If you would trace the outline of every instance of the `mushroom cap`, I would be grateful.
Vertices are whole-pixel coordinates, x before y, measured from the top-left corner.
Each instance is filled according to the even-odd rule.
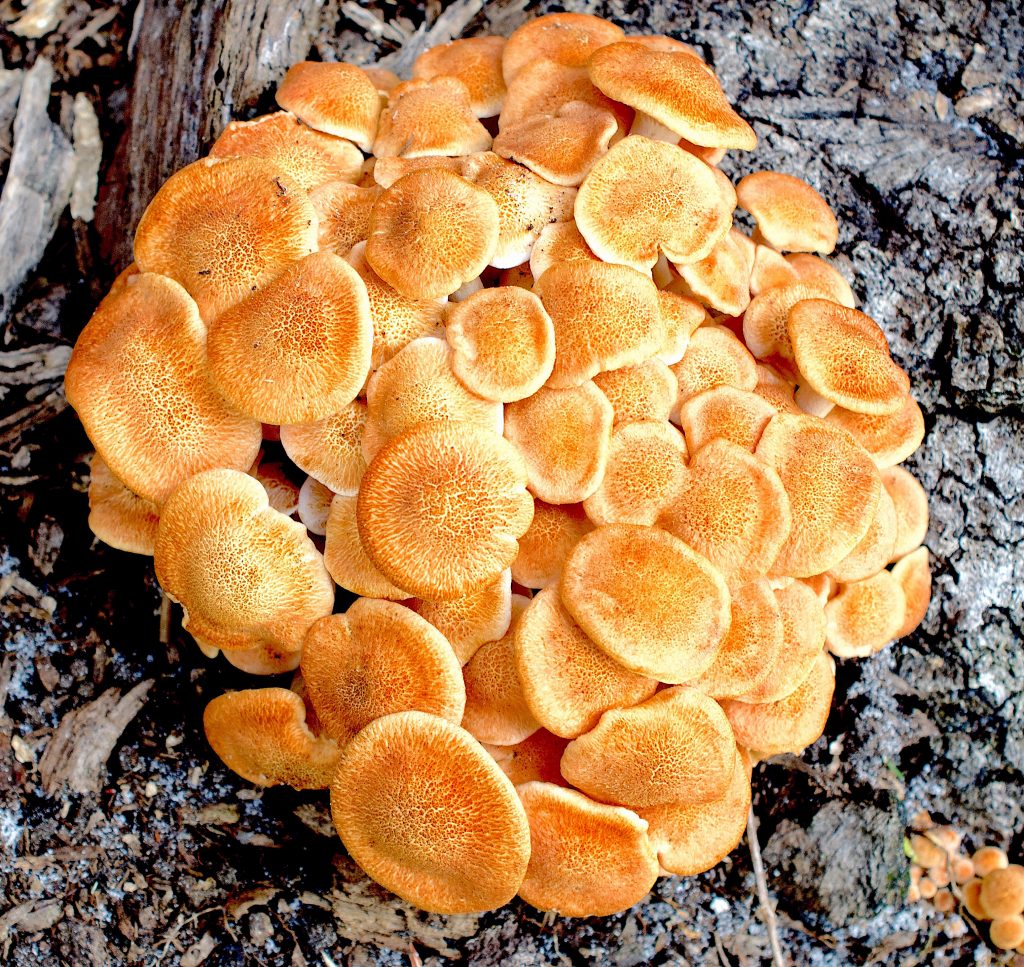
[[[267,493],[270,507],[287,517],[294,515],[298,509],[299,485],[291,479],[284,464],[279,461],[269,461],[261,459],[249,472],[261,483]]]
[[[778,601],[767,579],[756,579],[735,589],[731,596],[731,620],[729,629],[712,664],[692,685],[715,699],[736,698],[762,685],[771,673],[783,650],[785,629]],[[822,620],[822,638],[825,624]]]
[[[736,186],[738,204],[754,217],[760,237],[778,251],[831,253],[838,240],[838,223],[828,203],[814,188],[799,178],[779,172],[763,171],[746,175]]]
[[[973,853],[971,858],[975,869],[975,875],[979,878],[978,882],[980,891],[980,881],[993,870],[1008,867],[1008,858],[1004,850],[994,846],[982,846]]]
[[[666,339],[656,357],[670,366],[679,362],[683,357],[689,345],[690,338],[697,329],[710,320],[706,309],[694,300],[671,290],[663,289],[658,292],[659,305],[666,334]]]
[[[466,706],[461,726],[481,742],[496,745],[515,745],[532,735],[541,726],[532,714],[525,697],[516,664],[515,634],[520,617],[531,600],[516,594],[511,601],[512,616],[509,629],[503,636],[482,645],[464,667]]]
[[[334,494],[331,490],[311,476],[307,476],[306,480],[299,489],[297,512],[299,519],[311,534],[319,536],[325,536],[330,507]]]
[[[468,390],[453,371],[455,353],[444,340],[436,337],[421,337],[408,344],[373,374],[367,385],[367,418],[362,437],[362,450],[367,461],[372,460],[384,444],[407,429],[426,421],[457,421],[499,434],[503,431],[503,411],[501,403],[485,399]]]
[[[706,557],[726,580],[737,586],[768,573],[789,536],[792,525],[790,502],[779,476],[768,466],[741,447],[725,439],[715,439],[691,456],[687,479],[659,517],[657,524]]]
[[[503,53],[503,71],[506,82],[510,83],[524,67],[543,58],[568,67],[585,67],[594,51],[607,44],[614,43],[624,38],[624,33],[620,27],[604,19],[585,13],[557,13],[543,16],[528,21],[516,29],[509,37]]]
[[[777,473],[788,496],[792,517],[792,528],[775,562],[772,574],[805,577],[825,572],[845,558],[865,536],[874,517],[881,489],[880,475],[870,457],[849,434],[829,423],[813,417],[778,414],[767,424],[754,454]]]
[[[753,264],[755,246],[745,235],[733,228],[718,240],[711,252],[699,261],[678,267],[682,282],[690,295],[702,304],[727,315],[738,316],[746,309],[751,297],[749,282]]]
[[[575,187],[579,185],[599,158],[607,153],[612,138],[618,129],[617,118],[604,108],[580,101],[570,101],[549,114],[540,114],[506,125],[494,140],[493,151],[500,156],[524,165],[537,175],[556,185]]]
[[[324,562],[331,576],[338,586],[358,595],[391,600],[403,600],[411,597],[408,592],[396,586],[381,573],[367,554],[359,534],[357,519],[357,496],[336,495],[331,502],[325,528]]]
[[[980,904],[980,893],[982,880],[976,878],[967,881],[961,888],[961,894],[963,905],[969,914],[977,920],[984,920],[989,918]]]
[[[391,91],[398,87],[402,82],[398,75],[390,70],[376,65],[360,65],[361,69],[375,86],[383,102],[387,103],[387,98]]]
[[[203,722],[207,739],[214,751],[229,768],[248,781],[263,786],[286,784],[298,789],[322,789],[329,786],[339,755],[337,744],[331,739],[315,737],[306,723],[306,710],[301,697],[288,689],[274,687],[227,692],[213,699],[204,709]]]
[[[484,747],[516,787],[531,780],[563,785],[567,785],[560,772],[560,760],[568,741],[540,728],[528,738],[513,746],[502,746],[484,745]]]
[[[542,228],[531,251],[529,265],[530,272],[534,280],[540,278],[548,268],[558,262],[577,261],[600,261],[596,255],[592,252],[580,233],[573,220],[548,223]]]
[[[868,453],[880,469],[892,467],[908,458],[920,446],[925,434],[924,416],[916,400],[909,395],[904,398],[901,408],[894,414],[877,416],[853,412],[837,407],[830,411],[826,418],[828,423],[847,431]]]
[[[217,467],[247,470],[256,458],[263,437],[259,422],[232,411],[211,386],[205,367],[206,330],[193,301],[178,282],[147,272],[134,277],[128,284],[103,300],[78,339],[65,375],[65,392],[99,454],[115,476],[140,497],[160,505],[180,483],[198,472]]]
[[[381,102],[374,80],[359,67],[346,63],[300,62],[289,69],[276,93],[276,102],[316,130],[353,141],[364,151],[369,151],[376,137],[381,107]]]
[[[135,494],[116,478],[98,453],[91,458],[88,494],[90,512],[88,520],[90,529],[97,538],[112,547],[127,552],[152,556],[159,519],[159,509],[156,504]]]
[[[513,615],[512,575],[510,570],[505,570],[496,579],[477,591],[447,601],[414,601],[412,607],[447,638],[463,667],[484,643],[496,641],[507,634]]]
[[[221,648],[251,648],[264,643],[283,652],[298,650],[311,623],[333,610],[334,586],[320,554],[307,535],[304,526],[269,507],[267,493],[257,479],[234,470],[221,469],[200,473],[181,484],[163,505],[154,550],[156,575],[163,589],[186,610],[182,625],[211,645]]]
[[[497,248],[499,233],[499,211],[492,198],[486,191],[454,173],[440,169],[425,169],[405,175],[384,191],[375,203],[371,215],[371,232],[366,247],[366,258],[375,272],[399,292],[411,299],[439,298],[455,292],[466,282],[477,277],[490,262]]]
[[[592,381],[567,389],[542,388],[530,397],[507,405],[505,409],[505,435],[520,454],[527,468],[530,491],[539,499],[555,504],[571,504],[580,502],[596,491],[605,473],[609,451],[614,414],[610,403]]]
[[[676,404],[678,392],[678,384],[670,368],[661,360],[654,358],[639,364],[602,372],[595,375],[593,381],[613,406],[615,426],[643,420],[663,421],[668,419]]]
[[[215,158],[251,157],[265,159],[293,179],[301,189],[308,192],[329,182],[347,182],[355,185],[362,175],[363,155],[350,141],[317,131],[286,111],[261,116],[251,121],[231,121],[211,147],[208,157]]]
[[[502,36],[479,36],[455,40],[426,50],[416,58],[412,69],[413,77],[430,81],[443,76],[454,77],[462,81],[468,91],[471,110],[479,119],[499,115],[506,93],[506,87],[502,71],[502,56],[507,41]]]
[[[927,495],[921,484],[904,467],[895,466],[886,468],[881,471],[882,484],[892,500],[894,507],[896,522],[896,537],[890,560],[895,561],[910,553],[924,542],[928,530],[929,516]]]
[[[753,391],[757,383],[756,361],[736,336],[724,326],[700,326],[691,336],[688,347],[682,359],[671,368],[677,380],[680,405],[699,393],[717,386],[730,386],[742,390]]]
[[[806,279],[798,270],[797,265],[768,245],[755,243],[754,259],[749,278],[750,294],[755,296],[767,289],[790,284],[799,281],[818,281],[817,275]]]
[[[375,881],[424,911],[448,914],[479,912],[503,906],[515,895],[525,875],[530,853],[529,825],[513,785],[485,750],[464,730],[440,718],[412,710],[385,716],[369,724],[346,746],[331,788],[332,815],[339,834],[350,855]]]
[[[614,428],[611,436],[605,473],[596,491],[584,500],[584,510],[596,525],[616,523],[652,525],[688,478],[687,461],[687,447],[682,433],[665,420],[627,423]]]
[[[318,242],[321,250],[330,250],[343,257],[347,257],[353,246],[369,238],[371,210],[382,189],[376,185],[365,187],[340,181],[331,181],[311,191],[309,197],[317,217],[318,227]]]
[[[699,57],[682,50],[665,50],[631,42],[621,42],[606,46],[594,53],[588,65],[592,82],[606,95],[648,115],[687,141],[704,147],[754,149],[758,139],[752,128],[733,110],[716,77]]]
[[[599,649],[573,620],[561,602],[557,587],[542,589],[529,603],[514,632],[515,661],[525,700],[535,720],[555,735],[574,738],[596,727],[602,714],[612,708],[629,707],[650,698],[657,688],[658,682],[627,670]]]
[[[856,299],[850,285],[842,274],[822,257],[807,253],[795,252],[784,257],[784,261],[796,272],[799,280],[818,285],[828,292],[832,301],[851,309],[856,307]]]
[[[706,258],[731,226],[735,197],[726,193],[711,167],[676,146],[638,136],[629,136],[613,145],[607,153],[596,162],[580,187],[575,206],[576,224],[592,250],[605,261],[632,266],[641,271],[650,271],[662,251],[673,263],[688,264]]]
[[[754,389],[754,393],[770,404],[776,412],[780,412],[798,415],[804,413],[796,403],[794,397],[796,384],[784,376],[771,366],[760,362],[757,365],[758,382]]]
[[[790,310],[787,327],[797,366],[804,379],[818,394],[848,410],[876,416],[891,415],[900,410],[908,396],[910,386],[909,377],[891,358],[885,335],[870,316],[823,299],[810,299],[798,303]]]
[[[445,601],[480,589],[495,580],[514,560],[518,551],[517,539],[527,530],[533,514],[533,502],[526,489],[527,467],[514,447],[498,435],[465,423],[435,422],[416,425],[387,443],[377,454],[364,475],[358,499],[358,531],[369,557],[388,579],[419,597]]]
[[[540,500],[534,500],[534,515],[528,530],[519,538],[519,553],[511,567],[512,579],[522,586],[533,589],[545,588],[557,581],[566,558],[572,547],[594,527],[585,514],[581,504],[552,505]]]
[[[553,263],[536,282],[533,291],[539,296],[552,320],[555,334],[555,364],[547,385],[558,388],[580,385],[600,372],[641,363],[657,353],[665,341],[665,329],[661,319],[657,289],[650,278],[628,267],[593,261],[574,261]]]
[[[134,257],[141,271],[161,274],[180,283],[195,300],[202,318],[208,323],[278,275],[284,269],[317,249],[318,230],[315,212],[307,194],[275,164],[260,158],[232,158],[228,159],[201,159],[177,171],[163,184],[143,214],[135,234]]]
[[[835,681],[831,658],[823,650],[815,660],[810,675],[794,692],[777,702],[753,704],[732,700],[723,700],[722,707],[735,733],[736,742],[742,747],[755,751],[760,759],[788,752],[799,754],[822,735],[830,710]]]
[[[452,370],[467,389],[481,397],[503,403],[516,401],[532,395],[543,386],[551,374],[555,359],[555,336],[552,322],[538,296],[514,285],[482,289],[463,301],[450,306],[447,317],[446,338],[453,351]]]
[[[922,546],[899,560],[891,569],[891,574],[903,591],[905,602],[905,610],[902,623],[893,637],[900,638],[907,636],[917,629],[926,615],[931,599],[931,578],[928,549]]]
[[[449,157],[436,155],[414,158],[396,157],[376,158],[374,163],[373,178],[379,187],[385,189],[389,188],[402,177],[413,172],[430,169],[445,170],[458,175],[462,174],[465,161],[465,156]]]
[[[367,418],[367,405],[361,400],[355,399],[332,414],[314,422],[292,424],[281,426],[280,434],[282,447],[289,458],[294,464],[335,493],[353,496],[358,493],[359,485],[366,467],[361,445],[362,432]]]
[[[1024,911],[1024,865],[1010,864],[1005,867],[994,869],[983,878],[980,893],[980,905],[992,920],[1018,916]]]
[[[795,376],[796,370],[792,346],[787,328],[790,310],[801,301],[828,298],[828,292],[814,282],[797,281],[783,285],[777,285],[763,290],[751,300],[743,315],[742,331],[743,341],[751,354],[759,360],[768,360],[781,369],[786,377]]]
[[[531,782],[517,788],[530,824],[531,854],[526,876],[519,890],[520,898],[538,909],[573,917],[608,916],[625,910],[641,901],[655,883],[658,873],[658,860],[647,835],[647,823],[630,810],[595,802],[579,792],[549,783]]]
[[[210,375],[218,391],[237,410],[269,424],[311,422],[331,415],[355,399],[369,375],[373,329],[366,289],[359,275],[345,260],[330,252],[315,252],[289,267],[259,291],[219,315],[207,338],[207,359]]]
[[[721,798],[705,803],[673,803],[640,809],[638,813],[648,824],[648,836],[657,854],[661,869],[673,875],[690,876],[704,872],[716,865],[738,845],[745,831],[751,802],[751,785],[748,767],[741,752],[737,750],[733,769],[728,786]]]
[[[459,662],[445,637],[417,613],[392,601],[358,598],[344,614],[332,614],[317,621],[306,634],[300,666],[309,698],[325,733],[343,745],[373,720],[392,713],[414,710],[438,716],[456,725],[461,721],[467,698]]]
[[[873,519],[864,537],[849,554],[829,570],[829,576],[840,585],[865,579],[876,574],[890,562],[896,537],[896,513],[893,501],[883,485]]]
[[[597,800],[637,808],[680,802],[707,803],[720,799],[728,788],[735,767],[736,743],[727,718],[718,703],[695,688],[676,686],[663,690],[636,707],[606,711],[595,728],[570,742],[562,758],[561,771],[569,782]]]
[[[220,652],[228,664],[248,674],[266,676],[290,673],[297,669],[301,656],[300,652],[283,652],[266,644],[246,649],[230,649]],[[308,705],[306,711],[306,724],[315,735],[319,735],[320,730],[314,716],[310,717]]]
[[[679,422],[690,448],[695,452],[714,439],[725,439],[753,453],[765,427],[777,410],[756,392],[739,389],[729,385],[719,385],[691,396],[679,406]]]
[[[685,682],[702,674],[712,663],[730,624],[730,597],[725,581],[709,561],[674,536],[660,529],[627,524],[611,524],[596,528],[577,543],[565,563],[559,588],[564,606],[583,630],[605,653],[630,670],[671,684]]]
[[[1018,915],[994,919],[989,928],[989,938],[994,947],[1004,950],[1020,950],[1024,945],[1024,916]]]

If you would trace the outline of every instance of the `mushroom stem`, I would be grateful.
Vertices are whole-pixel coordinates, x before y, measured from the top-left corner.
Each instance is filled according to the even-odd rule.
[[[636,135],[677,145],[680,139],[678,134],[649,115],[641,111],[637,111],[630,130],[630,135]]]
[[[667,256],[662,252],[652,271],[652,276],[653,280],[659,289],[663,289],[673,281],[674,277]]]
[[[162,591],[159,613],[159,642],[163,645],[168,645],[170,640],[171,620],[171,600],[167,593]]]
[[[794,398],[796,403],[803,412],[809,415],[824,418],[835,406],[834,402],[817,393],[809,384],[802,384],[796,391]]]
[[[779,937],[774,906],[768,892],[766,876],[757,836],[757,820],[751,804],[747,821],[747,838],[762,917],[765,923],[772,954],[773,967],[788,967],[789,963],[783,951]]]

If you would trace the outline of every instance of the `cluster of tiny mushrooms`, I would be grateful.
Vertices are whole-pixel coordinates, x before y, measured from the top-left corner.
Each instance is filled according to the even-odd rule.
[[[664,36],[626,37],[618,26],[590,15],[561,13],[533,19],[509,36],[460,39],[421,54],[408,81],[378,67],[305,61],[290,68],[276,94],[280,112],[228,125],[207,156],[175,173],[156,194],[136,230],[133,257],[78,339],[65,384],[94,446],[90,526],[109,545],[154,556],[157,577],[201,649],[257,676],[296,672],[290,687],[249,688],[216,696],[204,710],[208,742],[228,766],[253,783],[330,789],[333,819],[347,851],[371,877],[420,909],[445,913],[492,910],[514,898],[569,916],[607,915],[639,903],[659,877],[707,871],[736,847],[746,826],[755,761],[807,747],[823,733],[834,689],[834,659],[868,656],[920,624],[930,597],[926,494],[901,464],[923,441],[923,416],[878,324],[857,310],[849,283],[822,257],[836,246],[839,225],[825,200],[800,178],[765,170],[732,183],[718,166],[728,149],[754,149],[756,133],[730,106],[714,73],[690,46]],[[752,235],[732,224],[737,206],[752,216]],[[339,586],[348,610],[333,614]]]

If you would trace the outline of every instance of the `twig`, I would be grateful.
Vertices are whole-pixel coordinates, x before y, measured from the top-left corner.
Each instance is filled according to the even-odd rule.
[[[757,835],[757,822],[752,805],[748,813],[747,828],[748,847],[750,851],[762,919],[765,923],[772,952],[773,967],[788,967],[788,960],[783,951],[779,937],[774,907],[768,892],[766,877]]]
[[[170,643],[171,620],[171,601],[166,592],[162,592],[161,599],[159,617],[159,641],[162,645],[166,645]]]

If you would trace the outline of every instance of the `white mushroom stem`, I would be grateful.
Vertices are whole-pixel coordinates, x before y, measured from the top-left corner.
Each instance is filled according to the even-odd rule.
[[[669,261],[666,255],[662,253],[652,270],[652,279],[659,288],[664,288],[670,284],[674,279],[674,275],[671,269]]]
[[[823,397],[807,384],[803,384],[797,389],[794,399],[799,408],[806,414],[823,418],[835,407],[834,402]]]
[[[449,296],[449,301],[457,303],[463,301],[476,292],[480,291],[483,287],[483,284],[479,276],[465,283],[461,287]]]
[[[677,145],[680,139],[678,134],[649,115],[641,111],[637,111],[630,130],[630,135],[639,135],[654,140],[666,142]]]

